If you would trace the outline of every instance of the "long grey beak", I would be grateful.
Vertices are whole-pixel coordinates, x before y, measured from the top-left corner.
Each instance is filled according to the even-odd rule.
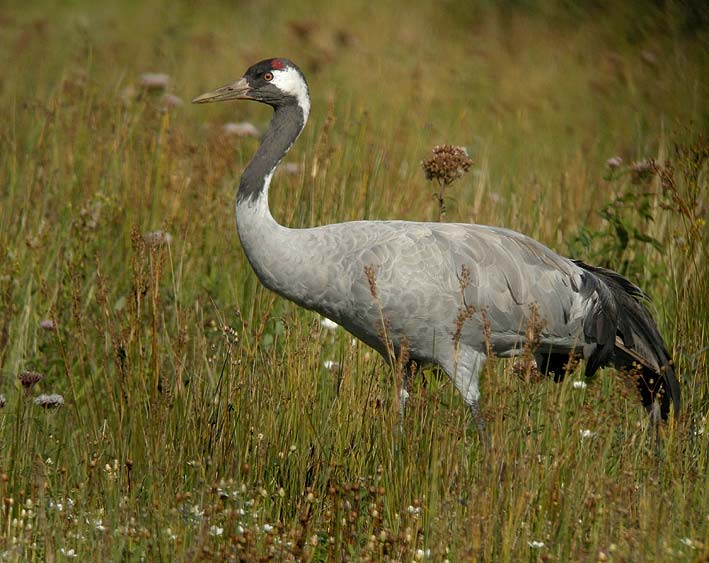
[[[205,93],[193,99],[191,103],[207,103],[225,101],[237,99],[251,99],[249,95],[250,87],[245,77],[242,77],[237,81],[219,88],[213,91]]]

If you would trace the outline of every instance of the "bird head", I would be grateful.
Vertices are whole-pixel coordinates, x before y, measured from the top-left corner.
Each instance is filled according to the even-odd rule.
[[[236,81],[201,95],[193,99],[192,103],[207,103],[240,99],[253,100],[276,107],[295,103],[299,105],[306,115],[309,111],[310,103],[307,83],[300,69],[290,60],[283,58],[274,58],[261,61],[252,66]]]

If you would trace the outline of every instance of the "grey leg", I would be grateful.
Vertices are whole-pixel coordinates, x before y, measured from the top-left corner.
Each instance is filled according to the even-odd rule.
[[[401,388],[399,392],[399,419],[398,423],[399,431],[403,434],[403,428],[406,408],[406,404],[410,395],[409,393],[410,381],[412,375],[410,363],[406,365]]]
[[[476,399],[470,403],[470,410],[478,432],[479,439],[485,448],[489,448],[489,437],[487,432],[485,419],[481,411],[478,400]]]
[[[486,359],[485,354],[460,346],[457,363],[442,366],[450,376],[465,402],[469,407],[478,432],[481,443],[487,448],[489,443],[485,422],[479,404],[479,395],[478,377]]]

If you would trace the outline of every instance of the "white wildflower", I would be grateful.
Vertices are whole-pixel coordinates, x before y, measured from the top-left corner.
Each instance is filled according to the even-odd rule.
[[[210,535],[215,536],[221,536],[223,533],[224,529],[221,527],[214,525],[210,527],[209,531]]]
[[[273,530],[273,526],[267,523],[263,525],[263,531],[267,533],[269,533]]]
[[[585,389],[588,387],[587,386],[586,382],[582,381],[574,381],[573,384],[573,388],[578,389]]]
[[[534,549],[539,549],[544,547],[545,543],[540,541],[532,540],[533,541],[528,541],[529,548],[530,547]]]
[[[78,556],[77,555],[74,549],[70,549],[66,550],[64,547],[60,548],[60,553],[66,557],[70,558],[74,558]]]
[[[579,430],[581,438],[581,439],[585,439],[590,438],[596,435],[596,433],[589,430],[589,429]]]
[[[684,545],[692,549],[696,549],[696,547],[693,542],[689,537],[685,537],[680,539],[680,542]]]

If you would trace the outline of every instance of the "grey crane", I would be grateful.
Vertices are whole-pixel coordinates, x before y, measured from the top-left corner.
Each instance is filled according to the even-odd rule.
[[[454,382],[484,438],[484,421],[479,408],[479,374],[489,353],[508,358],[519,354],[529,338],[535,338],[535,359],[540,369],[561,379],[570,353],[585,357],[585,375],[591,377],[600,366],[635,367],[641,400],[655,420],[668,418],[671,404],[677,413],[680,407],[680,390],[669,353],[645,304],[646,296],[639,288],[615,272],[562,257],[535,240],[511,230],[483,225],[394,221],[356,221],[299,229],[283,227],[271,216],[267,195],[274,171],[306,125],[310,109],[309,91],[302,71],[287,58],[273,58],[254,64],[239,80],[193,99],[194,104],[241,99],[252,100],[273,106],[274,114],[260,146],[243,173],[236,197],[236,223],[243,250],[264,286],[301,306],[324,315],[379,352],[386,359],[405,350],[411,363],[439,365]],[[402,412],[408,393],[404,384],[400,395]],[[537,335],[529,335],[529,325],[539,326]]]

